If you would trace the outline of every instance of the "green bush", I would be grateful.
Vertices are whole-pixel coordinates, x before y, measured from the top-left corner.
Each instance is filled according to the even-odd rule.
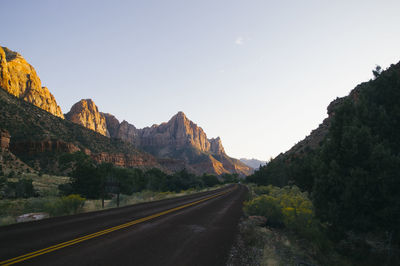
[[[281,225],[283,221],[281,208],[279,204],[279,200],[277,198],[267,195],[263,195],[258,197],[257,197],[249,202],[246,202],[244,208],[245,212],[250,215],[254,215],[265,216],[268,220],[268,224],[275,226]]]
[[[274,226],[284,225],[288,229],[293,231],[304,237],[320,243],[323,241],[324,236],[319,221],[315,218],[313,205],[306,192],[301,192],[299,188],[295,186],[288,186],[281,188],[268,185],[270,186],[264,186],[254,187],[253,189],[256,195],[255,199],[245,202],[244,209],[248,215],[258,215],[266,217],[269,225]]]
[[[69,215],[78,213],[84,205],[85,199],[78,195],[74,194],[71,195],[62,197],[53,201],[47,203],[45,207],[45,211],[49,213],[52,216]]]
[[[16,182],[4,181],[7,179],[2,179],[0,182],[0,191],[1,197],[8,198],[27,198],[37,196],[37,193],[32,183],[32,179],[20,179]]]

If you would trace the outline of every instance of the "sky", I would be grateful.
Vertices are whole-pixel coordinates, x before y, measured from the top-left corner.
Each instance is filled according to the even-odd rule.
[[[203,0],[199,1],[171,0],[122,1],[78,0],[1,0],[0,8],[2,20],[0,44],[20,53],[36,70],[42,82],[54,95],[63,112],[67,113],[73,104],[81,99],[92,98],[101,112],[107,112],[140,128],[168,121],[177,111],[182,111],[193,121],[203,128],[209,138],[219,136],[228,155],[238,158],[244,157],[267,160],[289,149],[313,130],[327,117],[326,108],[334,98],[346,96],[357,84],[372,79],[372,70],[377,64],[385,68],[400,61],[400,1],[340,0],[335,1],[319,0],[284,0],[280,1],[258,0]]]

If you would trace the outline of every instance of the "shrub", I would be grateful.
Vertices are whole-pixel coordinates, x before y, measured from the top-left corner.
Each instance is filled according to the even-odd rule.
[[[283,225],[288,229],[293,231],[304,237],[317,242],[323,242],[324,236],[319,221],[315,218],[313,205],[309,198],[307,192],[301,192],[299,188],[295,186],[279,188],[269,185],[271,186],[265,186],[255,187],[254,191],[257,196],[252,200],[245,203],[244,210],[249,215],[258,215],[266,217],[269,225],[274,226],[279,226]]]
[[[62,197],[46,204],[45,209],[51,216],[67,215],[74,214],[78,213],[84,205],[85,199],[78,195],[74,194],[71,195]]]
[[[257,197],[249,202],[246,202],[244,208],[246,213],[250,215],[258,215],[267,217],[268,221],[268,224],[275,226],[282,225],[282,215],[281,208],[279,204],[279,200],[277,198],[267,195],[263,195],[258,197]]]
[[[11,182],[7,181],[5,182],[5,186],[3,190],[4,197],[7,198],[27,198],[37,196],[37,193],[34,188],[32,183],[32,179],[19,179],[18,182]]]

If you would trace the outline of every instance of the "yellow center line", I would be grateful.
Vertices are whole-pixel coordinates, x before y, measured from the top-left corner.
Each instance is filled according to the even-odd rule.
[[[227,191],[218,193],[212,196],[193,202],[186,204],[164,211],[145,217],[138,219],[116,226],[94,233],[74,239],[58,244],[42,249],[32,252],[13,258],[6,260],[0,262],[0,265],[10,265],[30,259],[50,252],[88,240],[103,235],[131,226],[153,219],[167,214],[173,212],[192,206],[211,199],[220,196],[229,192],[233,189]]]

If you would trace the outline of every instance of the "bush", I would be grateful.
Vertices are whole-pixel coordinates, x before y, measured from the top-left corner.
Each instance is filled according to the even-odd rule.
[[[19,179],[18,182],[12,182],[6,181],[4,185],[4,183],[4,179],[0,182],[3,182],[3,183],[0,187],[5,186],[4,187],[1,194],[6,198],[27,198],[37,196],[37,193],[33,186],[32,181],[33,183],[32,179]]]
[[[288,186],[281,188],[275,187],[271,186],[265,186],[255,187],[254,191],[257,196],[252,200],[245,203],[244,210],[249,215],[258,215],[266,217],[269,225],[274,226],[284,226],[288,229],[293,231],[304,237],[321,243],[324,237],[322,231],[319,221],[315,217],[312,203],[308,197],[308,192],[301,192],[299,188],[295,186]]]
[[[257,197],[249,202],[246,202],[244,208],[246,213],[250,215],[257,215],[267,217],[269,225],[275,226],[282,225],[283,220],[282,217],[282,213],[281,208],[279,204],[279,200],[278,199],[268,195],[263,195],[258,197]]]
[[[45,211],[49,213],[52,216],[66,215],[75,214],[79,212],[83,206],[85,201],[85,199],[78,195],[74,194],[71,195],[63,197],[47,203],[45,207]]]

